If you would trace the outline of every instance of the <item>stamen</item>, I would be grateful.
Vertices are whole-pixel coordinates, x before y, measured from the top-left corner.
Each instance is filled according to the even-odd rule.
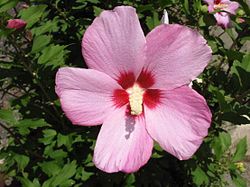
[[[128,89],[127,90],[127,91],[129,95],[129,101],[131,110],[131,114],[134,115],[139,115],[141,114],[143,110],[143,105],[142,107],[143,101],[143,97],[144,89],[142,89],[139,85],[135,84],[134,86]]]
[[[229,5],[222,3],[218,3],[220,4],[215,4],[214,7],[214,9],[219,10],[224,9],[222,8],[227,8],[228,6]]]

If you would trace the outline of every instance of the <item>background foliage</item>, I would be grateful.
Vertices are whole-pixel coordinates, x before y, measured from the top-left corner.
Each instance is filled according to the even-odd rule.
[[[2,105],[0,112],[0,122],[1,128],[7,131],[8,140],[2,140],[0,156],[4,161],[0,166],[0,171],[3,175],[4,180],[14,186],[40,187],[69,186],[226,186],[225,174],[230,174],[235,186],[246,186],[246,181],[240,176],[244,169],[240,163],[244,158],[246,151],[247,143],[245,137],[239,142],[235,151],[230,150],[231,138],[229,134],[222,125],[229,122],[231,127],[236,124],[249,124],[250,108],[249,104],[250,94],[250,56],[245,47],[250,38],[249,30],[250,16],[250,10],[245,0],[239,0],[241,7],[232,18],[232,28],[225,30],[217,26],[213,16],[207,12],[207,7],[202,0],[136,0],[118,1],[108,0],[104,1],[96,0],[26,0],[28,7],[23,7],[18,0],[0,0],[0,35],[1,39],[0,60],[0,89]],[[86,67],[81,54],[81,40],[84,32],[94,19],[104,9],[110,9],[121,4],[134,6],[137,10],[145,34],[159,24],[162,15],[163,9],[167,9],[171,23],[183,24],[198,30],[207,40],[213,51],[213,60],[201,76],[203,83],[193,82],[193,87],[206,98],[213,115],[213,120],[208,136],[196,154],[189,161],[179,161],[155,145],[152,157],[148,163],[135,174],[106,174],[95,168],[92,162],[93,150],[99,127],[87,127],[75,126],[64,116],[54,89],[55,73],[60,66],[69,66]],[[6,29],[6,21],[12,18],[22,18],[28,23],[25,29],[20,30]],[[243,17],[244,23],[238,19]]]

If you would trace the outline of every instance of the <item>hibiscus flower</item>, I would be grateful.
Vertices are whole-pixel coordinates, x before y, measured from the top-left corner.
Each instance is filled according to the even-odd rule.
[[[86,30],[82,42],[82,52],[89,69],[66,67],[60,68],[56,76],[56,92],[59,96],[62,108],[69,119],[76,125],[91,126],[102,124],[95,146],[93,161],[98,168],[108,173],[122,171],[128,173],[137,171],[141,166],[145,165],[150,158],[152,152],[154,139],[165,150],[181,160],[189,159],[198,149],[207,133],[211,120],[211,113],[204,98],[187,85],[201,73],[211,59],[211,50],[206,43],[205,39],[197,32],[187,27],[176,24],[163,24],[157,27],[145,37],[139,22],[135,9],[127,6],[120,6],[111,11],[103,11]]]
[[[7,21],[7,28],[14,29],[20,29],[26,26],[27,23],[23,20],[21,19],[11,19]]]
[[[230,14],[231,14],[235,15],[237,8],[238,10],[239,4],[239,3],[233,1],[227,0],[206,0],[204,1],[208,3],[208,9],[209,13],[211,13],[215,11],[221,11],[214,14],[214,16],[216,20],[218,25],[220,25],[225,28],[228,28],[230,23]]]

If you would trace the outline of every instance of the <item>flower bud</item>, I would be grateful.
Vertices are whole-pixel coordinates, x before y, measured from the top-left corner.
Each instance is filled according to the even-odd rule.
[[[240,162],[236,163],[235,164],[237,169],[241,172],[245,172],[246,170],[245,165],[244,167],[244,163]]]
[[[11,19],[7,21],[8,22],[7,27],[7,28],[12,29],[20,29],[26,26],[27,23],[23,20],[21,19]]]

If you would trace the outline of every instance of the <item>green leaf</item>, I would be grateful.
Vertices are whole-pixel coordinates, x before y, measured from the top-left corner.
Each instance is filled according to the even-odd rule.
[[[21,19],[25,20],[27,22],[27,26],[25,27],[30,28],[37,22],[38,22],[45,12],[45,10],[47,7],[47,5],[36,5],[34,6],[30,6],[30,7],[26,9],[22,9],[19,13],[19,14],[21,17]]]
[[[207,185],[209,183],[209,179],[205,172],[198,166],[192,173],[194,183],[198,186],[202,186],[200,185],[205,184]]]
[[[225,132],[220,132],[218,136],[214,138],[213,142],[212,143],[212,147],[214,151],[215,155],[218,158],[216,159],[220,159],[224,152],[228,150],[228,149],[231,144],[231,137],[229,133]]]
[[[66,152],[61,149],[57,150],[56,150],[49,154],[50,157],[56,160],[62,159],[67,157],[68,156],[67,152]]]
[[[1,0],[0,5],[0,13],[5,12],[16,6],[16,5],[18,2],[18,0]]]
[[[70,150],[72,149],[72,144],[73,140],[71,134],[67,135],[58,134],[57,139],[57,143],[58,147],[62,147],[60,146],[65,145],[69,151]]]
[[[86,7],[87,6],[87,2],[84,3],[84,4],[77,6],[72,7],[73,10],[80,10]]]
[[[235,75],[238,79],[240,83],[241,87],[241,89],[248,90],[246,89],[250,89],[250,84],[249,80],[250,74],[250,54],[248,54],[243,57],[242,62],[238,61],[234,61],[233,65],[231,69],[231,73]]]
[[[201,16],[198,21],[200,27],[202,27],[206,26],[206,24],[204,20],[204,16]],[[212,46],[210,45],[209,45],[210,47]],[[208,40],[208,42],[209,42],[209,41]],[[213,50],[213,52],[214,52],[214,51]]]
[[[45,119],[25,119],[20,121],[15,125],[16,126],[18,130],[21,135],[26,135],[30,133],[30,130],[28,129],[36,129],[40,127],[50,126],[49,125],[46,121],[43,120]]]
[[[59,186],[61,187],[67,187],[74,186],[75,182],[74,180],[70,179],[65,181],[64,182],[64,183]]]
[[[211,48],[214,54],[215,53],[218,51],[217,43],[216,42],[212,40],[208,40],[208,44]]]
[[[147,4],[143,5],[138,5],[138,7],[136,9],[138,13],[142,13],[146,11],[150,11],[150,12],[154,10],[154,8],[153,4]]]
[[[150,156],[153,158],[160,158],[164,156],[160,154],[159,154],[156,152],[155,152]]]
[[[210,86],[210,88],[209,88],[213,93],[216,97],[219,103],[220,109],[223,112],[228,112],[232,110],[230,104],[225,100],[225,96],[224,95],[225,91],[224,90],[220,90],[216,87]]]
[[[81,179],[84,181],[86,181],[93,175],[95,174],[92,172],[88,172],[83,169],[85,168],[82,168],[82,175]]]
[[[8,70],[12,68],[22,68],[22,66],[18,64],[14,63],[16,62],[6,61],[0,61],[0,69],[8,69]]]
[[[44,135],[44,137],[52,137],[56,136],[57,132],[55,130],[51,129],[47,129],[43,131]]]
[[[40,184],[38,180],[36,179],[33,180],[33,182],[31,181],[27,178],[22,177],[18,177],[18,180],[21,182],[22,186],[27,187],[40,187]]]
[[[250,10],[248,2],[248,0],[238,0],[238,1],[242,7],[244,11],[245,11],[248,16],[250,16]]]
[[[228,59],[233,61],[236,60],[241,61],[243,57],[243,53],[238,51],[231,50],[227,50],[223,53],[225,53],[226,56],[227,54]]]
[[[129,186],[130,187],[134,186],[135,181],[136,179],[135,180],[135,175],[133,174],[127,174],[125,186]]]
[[[38,60],[38,64],[42,64],[46,67],[48,66],[52,66],[54,68],[63,65],[65,62],[65,56],[68,52],[65,50],[66,46],[55,45],[51,45],[47,47],[42,51],[42,55],[40,56]]]
[[[80,179],[83,181],[87,181],[91,176],[95,174],[96,173],[85,171],[83,167],[78,167],[76,171],[76,174],[75,179],[79,180]]]
[[[99,0],[85,0],[85,1],[95,4],[99,3]]]
[[[194,2],[193,6],[195,10],[199,12],[199,10],[200,12],[203,7],[201,1],[202,0],[194,0]]]
[[[49,125],[44,119],[25,119],[20,121],[19,122],[16,126],[16,127],[23,128],[27,128],[36,129],[40,127],[50,126]]]
[[[17,163],[18,169],[21,171],[23,171],[28,164],[30,160],[29,157],[28,157],[24,155],[19,154],[15,154],[13,158],[14,158],[14,159]]]
[[[42,170],[46,175],[48,175],[50,177],[55,176],[60,173],[61,169],[61,168],[56,161],[46,161],[48,162],[38,163],[39,168],[40,166]]]
[[[51,129],[47,129],[43,130],[43,138],[40,138],[39,141],[40,142],[44,144],[45,145],[46,145],[50,144],[53,140],[57,133],[55,130]]]
[[[95,4],[100,3],[100,1],[98,0],[78,0],[75,2],[79,3],[83,3],[87,2]]]
[[[8,110],[2,109],[4,110],[0,110],[0,120],[1,120],[9,124],[10,125],[14,125],[18,123],[16,122],[18,122],[16,113],[14,111]]]
[[[189,8],[189,0],[184,0],[183,4],[184,6],[184,10],[187,15],[191,14],[190,13]]]
[[[160,152],[164,151],[163,150],[158,143],[154,143],[154,149]]]
[[[44,22],[43,23],[41,26],[33,28],[31,31],[32,33],[32,35],[36,36],[41,35],[46,33],[57,32],[59,29],[58,23],[58,19],[57,18],[53,18],[55,19]]]
[[[246,54],[243,58],[241,65],[241,66],[245,71],[250,72],[250,53]]]
[[[40,35],[36,37],[35,36],[33,43],[31,53],[34,53],[39,52],[50,43],[52,37],[50,36],[44,35]]]
[[[246,154],[247,150],[247,138],[245,137],[241,139],[237,145],[236,150],[232,158],[232,162],[235,162],[243,160]]]
[[[54,148],[56,144],[56,141],[53,140],[53,138],[49,141],[51,142],[47,142],[46,141],[47,145],[44,150],[44,155],[47,157],[45,158],[49,157],[52,152],[54,152]],[[40,139],[39,140],[40,142]]]
[[[93,6],[94,12],[94,16],[96,17],[100,15],[103,10],[104,9],[98,8],[100,7]]]
[[[2,28],[0,30],[0,39],[3,38],[4,38],[11,34],[13,31],[12,29]]]
[[[51,186],[57,186],[66,182],[73,176],[75,175],[76,171],[76,166],[77,168],[76,161],[72,161],[71,163],[65,165],[57,176],[53,177],[53,181],[51,182]]]
[[[245,179],[243,178],[238,174],[234,175],[231,175],[232,180],[236,187],[247,187],[247,184]]]
[[[157,26],[160,25],[160,21],[158,15],[158,13],[154,11],[153,13],[153,17],[151,17],[147,16],[146,19],[146,24],[150,30],[151,30]]]
[[[235,33],[235,30],[232,28],[228,28],[225,30],[226,32],[229,36],[229,38],[230,36],[232,40],[236,40],[238,35],[236,31]]]

